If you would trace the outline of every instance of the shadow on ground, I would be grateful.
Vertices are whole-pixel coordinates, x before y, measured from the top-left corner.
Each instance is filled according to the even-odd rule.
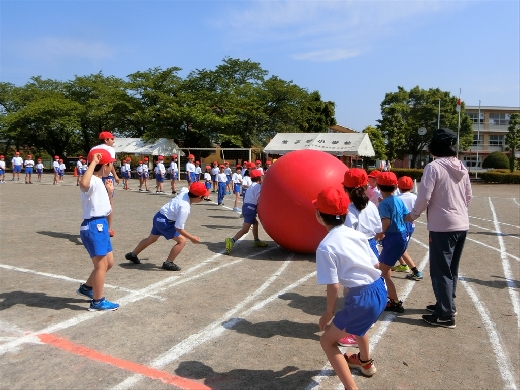
[[[37,231],[37,233],[55,238],[67,239],[68,240],[73,243],[77,245],[83,245],[80,239],[80,235],[78,234],[72,234],[59,232],[45,231]]]
[[[10,292],[0,294],[0,310],[8,309],[16,305],[24,305],[29,307],[33,307],[60,310],[65,309],[85,311],[85,305],[89,302],[88,299],[77,299],[65,297],[57,297],[46,295],[45,293],[18,291],[12,291]],[[82,306],[75,305],[74,303],[81,303]]]

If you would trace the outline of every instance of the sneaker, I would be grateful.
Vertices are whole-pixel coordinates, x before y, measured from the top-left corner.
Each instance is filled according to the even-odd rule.
[[[241,212],[241,211],[238,207],[234,207],[236,208],[233,208],[233,211],[237,212]]]
[[[452,329],[456,327],[455,320],[453,317],[445,319],[438,318],[437,316],[433,315],[423,315],[422,317],[424,321],[430,324],[435,326],[439,326]]]
[[[354,335],[350,335],[346,337],[339,340],[337,343],[339,346],[348,347],[358,347],[358,345],[356,339]]]
[[[226,238],[225,240],[226,254],[228,254],[229,255],[234,245],[232,238]]]
[[[109,230],[109,235],[110,237],[114,237],[115,234],[114,230],[110,229]]]
[[[392,271],[399,272],[410,272],[410,269],[407,264],[403,265],[400,264],[400,265],[392,267]]]
[[[437,308],[436,304],[432,304],[434,305],[428,305],[426,306],[426,310],[427,310],[431,312],[435,312],[436,308]],[[457,316],[458,313],[455,309],[455,314],[454,312],[453,316]]]
[[[402,301],[394,302],[393,300],[389,299],[385,308],[385,311],[391,311],[399,313],[403,313],[404,312],[404,308],[402,304]]]
[[[372,359],[366,362],[362,362],[360,358],[360,353],[348,355],[349,354],[343,354],[350,368],[357,368],[365,375],[370,377],[374,375],[377,371]]]
[[[85,284],[81,284],[79,288],[78,288],[76,292],[79,296],[80,295],[87,297],[92,300],[93,298],[93,290],[92,288],[88,288]]]
[[[130,253],[125,254],[125,258],[130,261],[134,263],[135,264],[139,264],[141,263],[136,254],[135,256],[132,252],[128,252]]]
[[[93,299],[91,301],[90,306],[88,310],[91,311],[110,311],[117,310],[119,306],[119,304],[110,302],[108,301],[103,297],[99,302],[95,304]]]
[[[181,267],[177,266],[175,263],[167,261],[165,261],[162,266],[163,269],[171,271],[180,271],[181,269]]]
[[[255,247],[264,247],[268,246],[268,244],[260,240],[254,240],[252,246]]]
[[[406,279],[415,280],[417,281],[423,279],[423,277],[422,272],[418,271],[415,273],[413,272],[407,275],[406,274]]]

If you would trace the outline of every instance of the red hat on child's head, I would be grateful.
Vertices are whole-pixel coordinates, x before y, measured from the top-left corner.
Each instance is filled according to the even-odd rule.
[[[141,160],[139,160],[139,164],[142,164],[144,162]]]
[[[400,178],[399,178],[397,182],[398,188],[401,189],[406,190],[410,190],[412,189],[414,184],[412,179],[410,178],[412,177],[404,176]]]
[[[256,170],[252,170],[249,175],[250,175],[251,180],[252,179],[254,178],[263,176],[262,172],[258,169],[254,169]]]
[[[188,159],[193,159],[196,157],[192,154],[189,154],[188,157]]]
[[[160,160],[163,160],[164,158],[164,156],[158,156],[159,161]]]
[[[200,162],[198,161],[195,162],[196,165],[200,165]]]
[[[317,199],[313,200],[312,202],[319,211],[324,214],[334,215],[338,216],[340,215],[344,215],[347,213],[350,200],[347,194],[342,190],[332,187],[328,187],[320,192],[317,196]]]
[[[92,162],[94,154],[96,154],[100,153],[102,156],[98,164],[104,165],[109,163],[112,162],[116,161],[116,159],[112,157],[109,151],[105,149],[99,148],[95,149],[92,149],[89,153],[87,157],[89,163]]]
[[[59,159],[59,156],[55,155],[57,156],[54,156],[54,159]]]
[[[172,157],[175,159],[178,157],[175,153]]]
[[[83,156],[81,155],[77,158],[79,159],[83,159]]]
[[[221,164],[220,163],[219,168],[225,168],[225,165]]]
[[[21,153],[17,151],[16,150],[15,154],[18,155]]]
[[[204,183],[202,182],[193,182],[189,187],[189,192],[197,196],[203,197],[201,196],[207,197],[209,194],[209,190],[207,190]]]
[[[392,186],[396,186],[397,184],[397,179],[396,175],[392,172],[382,172],[377,178],[377,184],[379,185]]]
[[[217,161],[213,161],[213,164],[218,164],[218,162]]]
[[[362,187],[366,185],[368,181],[368,178],[365,170],[358,168],[352,168],[345,172],[343,184],[345,187],[350,188]]]
[[[211,169],[211,166],[210,165],[206,165],[205,168],[206,170]]]
[[[237,165],[236,164],[235,169],[241,169],[242,168],[241,165]]]
[[[262,163],[261,160],[257,160],[256,159],[255,164],[261,164]]]
[[[42,161],[42,159],[40,158],[36,159],[39,161]],[[3,157],[2,155],[1,157]]]
[[[111,132],[106,131],[104,131],[99,134],[99,139],[102,140],[109,138],[114,138],[114,137]]]
[[[229,162],[227,161],[224,162],[225,165],[229,165]]]
[[[256,168],[256,165],[254,163],[250,162],[248,164],[247,162],[247,166],[248,170],[250,168]]]
[[[4,158],[4,155],[0,155],[0,158]]]
[[[126,161],[131,161],[131,159],[132,158],[128,157],[127,156]]]
[[[381,171],[375,170],[374,170],[369,173],[371,174],[368,174],[368,177],[372,178],[376,178],[377,179],[381,173]]]
[[[273,162],[269,160],[266,162],[267,165],[271,165],[272,163]]]
[[[144,157],[144,161],[148,161],[150,159],[148,157]]]
[[[63,163],[63,159],[59,159],[60,164],[62,161]]]

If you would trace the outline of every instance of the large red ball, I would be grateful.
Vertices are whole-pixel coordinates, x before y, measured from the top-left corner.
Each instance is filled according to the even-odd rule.
[[[321,190],[328,187],[343,189],[342,185],[344,174],[348,169],[342,161],[328,153],[312,150],[292,151],[281,157],[270,167],[263,180],[261,193],[258,205],[258,214],[263,227],[267,233],[277,244],[290,251],[301,253],[314,253],[320,242],[327,234],[325,227],[318,223],[315,216],[316,210],[312,202]]]

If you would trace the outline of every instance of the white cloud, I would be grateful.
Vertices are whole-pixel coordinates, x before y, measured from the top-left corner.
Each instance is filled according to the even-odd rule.
[[[465,7],[466,1],[427,0],[423,1],[371,1],[351,0],[311,1],[295,0],[244,2],[236,9],[228,10],[226,17],[220,20],[219,25],[229,31],[236,42],[263,42],[267,44],[290,43],[293,51],[291,55],[294,59],[332,61],[353,57],[363,52],[376,41],[397,31],[418,25],[422,22],[421,18],[427,15],[459,9]]]
[[[93,61],[97,61],[112,58],[116,51],[108,45],[102,42],[92,42],[76,39],[59,37],[47,36],[29,41],[19,41],[12,44],[12,48],[19,56],[27,58],[37,59],[42,61],[49,62],[72,59],[85,59]]]

